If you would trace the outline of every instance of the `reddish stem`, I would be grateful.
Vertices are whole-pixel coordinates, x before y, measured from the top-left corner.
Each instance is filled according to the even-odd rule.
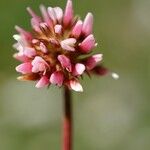
[[[64,110],[63,125],[63,150],[72,150],[72,107],[71,94],[70,90],[66,87],[64,87]]]

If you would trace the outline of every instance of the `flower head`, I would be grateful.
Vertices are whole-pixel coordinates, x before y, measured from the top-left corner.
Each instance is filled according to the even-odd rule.
[[[96,54],[89,56],[93,50],[97,45],[96,41],[92,32],[93,28],[93,17],[92,13],[88,13],[83,22],[78,18],[74,16],[72,0],[68,0],[66,7],[64,12],[60,7],[49,7],[47,8],[41,4],[40,9],[43,17],[39,17],[32,9],[28,7],[27,10],[31,16],[31,20],[32,32],[29,32],[17,26],[15,27],[19,34],[13,36],[17,43],[13,45],[18,52],[14,56],[17,60],[21,61],[21,65],[16,67],[16,71],[23,75],[17,79],[22,80],[30,80],[37,81],[36,87],[39,88],[51,85],[52,84],[56,85],[60,87],[63,85],[67,86],[71,89],[77,91],[84,91],[79,81],[80,77],[85,73],[89,74],[94,73],[98,73],[98,69],[97,64],[102,61],[102,54]]]

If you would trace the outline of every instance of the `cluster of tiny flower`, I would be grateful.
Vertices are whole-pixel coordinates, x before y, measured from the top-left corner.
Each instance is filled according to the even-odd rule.
[[[79,17],[74,17],[73,12],[72,0],[68,0],[67,3],[66,8],[64,12],[60,7],[48,7],[46,10],[45,6],[41,5],[40,8],[43,17],[42,18],[35,14],[31,8],[26,8],[31,16],[32,33],[29,32],[17,26],[15,28],[20,33],[13,36],[17,43],[14,44],[14,48],[18,50],[18,52],[14,54],[14,58],[22,62],[19,66],[16,67],[16,71],[23,75],[17,78],[20,80],[28,80],[37,81],[36,86],[37,88],[41,88],[52,84],[56,85],[60,87],[64,85],[73,90],[81,92],[83,89],[79,81],[79,78],[82,77],[83,73],[91,74],[89,73],[95,73],[103,75],[109,71],[107,69],[97,65],[102,59],[102,54],[96,54],[89,56],[92,51],[97,45],[94,37],[92,33],[93,23],[93,15],[89,12],[83,21],[78,18]]]

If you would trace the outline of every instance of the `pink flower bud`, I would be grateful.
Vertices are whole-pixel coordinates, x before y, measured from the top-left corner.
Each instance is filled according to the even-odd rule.
[[[64,55],[60,55],[59,54],[58,59],[64,69],[65,67],[67,71],[68,70],[70,73],[72,71],[72,67],[70,59],[68,58]]]
[[[48,65],[46,61],[42,58],[38,56],[36,56],[32,62],[32,67],[33,65],[32,70],[33,73],[41,72],[45,72],[48,67]]]
[[[58,23],[62,24],[61,23],[63,18],[63,10],[59,7],[55,7],[54,9]]]
[[[16,71],[23,74],[27,74],[32,72],[32,66],[30,62],[25,62],[27,63],[23,63],[16,67]]]
[[[85,70],[85,65],[81,64],[82,63],[77,63],[74,68],[73,74],[74,76],[78,76],[83,74]]]
[[[17,53],[13,55],[14,58],[22,62],[28,62],[30,59],[26,56],[21,54],[21,55],[18,53]]]
[[[85,19],[83,24],[82,33],[86,36],[90,35],[92,33],[93,25],[93,17],[92,13],[88,13]]]
[[[50,17],[53,22],[53,24],[56,24],[57,20],[55,11],[52,7],[48,7],[48,13]]]
[[[41,88],[49,85],[50,81],[49,83],[49,80],[47,76],[42,76],[40,80],[37,82],[36,87],[37,88]]]
[[[37,32],[41,32],[40,25],[40,23],[34,18],[32,18],[31,21],[32,28]]]
[[[94,55],[88,58],[86,62],[86,66],[87,70],[92,70],[97,64],[99,62],[102,60],[102,56],[104,55],[100,54],[97,54],[95,55]]]
[[[50,17],[53,22],[54,26],[57,22],[60,23],[62,22],[63,15],[63,12],[61,8],[59,7],[51,8],[53,7],[48,7],[48,13]]]
[[[50,83],[51,83],[55,85],[62,86],[64,80],[64,76],[62,72],[61,71],[57,71],[53,73],[52,74],[50,78]]]
[[[73,90],[77,92],[83,92],[83,88],[81,84],[76,80],[70,80],[68,84],[68,87]]]
[[[23,53],[24,51],[24,55],[30,58],[31,58],[36,55],[36,52],[34,48],[26,47],[25,46]]]
[[[64,50],[71,51],[75,51],[75,47],[74,49],[76,41],[76,39],[74,38],[68,38],[68,39],[61,41],[61,46]]]
[[[68,0],[67,3],[64,15],[63,22],[65,26],[68,26],[71,22],[72,24],[73,18],[73,11],[72,0]]]
[[[36,14],[30,7],[27,7],[27,10],[28,12],[32,17],[33,18],[37,21],[35,22],[39,22],[40,23],[41,22],[41,18],[38,16]]]
[[[51,26],[52,28],[53,24],[52,21],[49,16],[47,11],[44,5],[40,5],[40,9],[43,16],[44,20],[50,28]]]
[[[28,41],[32,40],[32,34],[27,31],[26,31],[20,27],[19,26],[15,26],[15,28],[21,35],[22,36],[27,40],[30,40]]]
[[[72,36],[76,38],[78,38],[80,36],[82,29],[83,22],[80,20],[79,20],[74,27],[72,31]]]
[[[95,46],[95,39],[93,35],[92,34],[90,35],[85,39],[84,40],[80,45],[79,43],[80,51],[84,53],[89,53]]]

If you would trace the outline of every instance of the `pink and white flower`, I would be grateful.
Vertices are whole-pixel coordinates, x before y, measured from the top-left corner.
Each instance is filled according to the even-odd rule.
[[[91,53],[97,45],[93,33],[93,17],[92,13],[88,13],[83,21],[74,16],[72,0],[67,0],[67,4],[64,11],[59,7],[50,7],[46,8],[44,5],[40,5],[40,9],[43,17],[38,16],[32,9],[28,7],[27,10],[31,16],[31,24],[33,31],[31,33],[17,26],[15,28],[19,34],[15,34],[13,37],[17,42],[13,46],[18,52],[14,54],[14,58],[15,58],[23,63],[16,67],[16,71],[23,75],[17,79],[21,80],[30,80],[37,81],[36,86],[37,88],[41,88],[52,84],[60,87],[65,86],[75,91],[82,92],[83,90],[82,86],[79,81],[80,81],[80,77],[85,74],[97,73],[95,74],[107,73],[96,65],[102,60],[102,54],[92,54]],[[112,75],[117,78],[116,74]],[[87,56],[88,53],[92,56]]]

